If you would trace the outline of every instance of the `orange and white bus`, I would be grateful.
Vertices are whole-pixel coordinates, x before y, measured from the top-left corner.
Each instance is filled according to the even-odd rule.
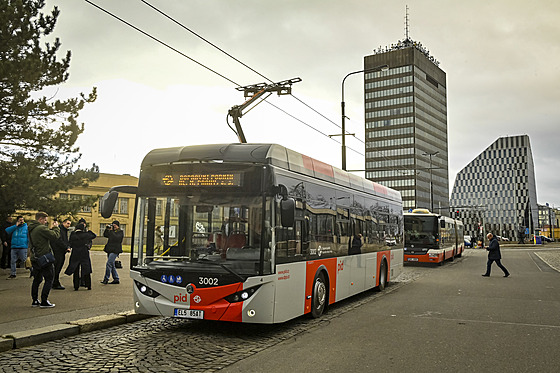
[[[136,313],[184,318],[256,323],[279,323],[306,314],[319,317],[330,304],[375,287],[382,289],[403,270],[403,216],[401,195],[397,192],[276,144],[227,144],[194,146],[152,150],[143,160],[137,190],[130,273],[134,281],[134,304]],[[131,192],[134,188],[122,186],[113,188],[102,199],[101,210],[105,217],[109,216],[119,191]]]
[[[441,265],[447,260],[453,261],[455,257],[461,257],[464,250],[464,227],[462,222],[458,220],[432,213],[424,209],[416,209],[409,213],[404,213],[405,238],[404,261],[408,263],[413,262],[436,263]]]

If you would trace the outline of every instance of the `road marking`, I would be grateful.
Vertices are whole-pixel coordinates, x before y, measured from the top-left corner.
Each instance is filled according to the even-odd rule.
[[[427,316],[420,315],[416,315],[413,317],[418,317],[423,318],[439,320],[451,321],[459,323],[468,323],[468,322],[472,323],[493,324],[505,325],[522,326],[534,327],[543,328],[560,329],[560,325],[535,324],[523,323],[512,322],[494,321],[472,320],[466,319],[459,319],[443,318]]]
[[[543,272],[542,270],[531,254],[536,255],[536,253],[532,252],[528,252],[528,254],[531,259],[536,266],[539,270],[539,271]]]

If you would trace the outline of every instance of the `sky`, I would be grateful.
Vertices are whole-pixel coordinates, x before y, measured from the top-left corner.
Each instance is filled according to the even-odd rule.
[[[530,138],[534,159],[538,203],[559,207],[560,163],[560,42],[560,3],[556,0],[406,0],[184,0],[180,1],[150,0],[146,1],[176,20],[178,25],[139,0],[89,0],[181,52],[177,53],[82,0],[47,0],[44,13],[57,6],[61,12],[54,33],[62,42],[61,52],[72,51],[69,81],[60,86],[48,88],[43,94],[59,98],[74,97],[97,86],[99,99],[83,109],[79,119],[86,127],[77,144],[82,154],[81,167],[89,167],[95,162],[103,173],[138,175],[141,162],[147,152],[155,148],[239,141],[226,122],[227,110],[244,102],[243,94],[236,87],[272,81],[276,82],[298,77],[303,80],[292,85],[292,95],[273,95],[240,118],[247,142],[279,144],[341,168],[340,137],[328,137],[341,133],[341,83],[346,74],[363,69],[363,58],[378,48],[388,46],[405,38],[405,13],[408,5],[408,31],[411,38],[422,43],[437,60],[447,75],[449,174],[451,189],[459,171],[500,137],[527,134]],[[364,128],[363,75],[355,74],[345,81],[346,129],[358,137],[347,136],[347,170],[364,169]],[[188,31],[184,26],[229,54],[224,53]]]

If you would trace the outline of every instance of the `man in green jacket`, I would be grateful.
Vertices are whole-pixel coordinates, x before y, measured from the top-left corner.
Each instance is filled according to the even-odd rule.
[[[54,262],[41,267],[40,266],[37,258],[50,253],[55,258],[51,247],[51,243],[56,241],[60,235],[60,231],[57,220],[53,222],[51,229],[47,228],[48,220],[48,215],[44,212],[38,212],[35,216],[35,220],[30,222],[29,225],[31,254],[31,258],[33,265],[32,273],[34,277],[31,290],[32,300],[33,298],[32,307],[51,308],[56,305],[47,300],[52,287],[54,275]],[[41,294],[41,303],[38,299],[39,284],[43,281],[43,277],[45,281]]]

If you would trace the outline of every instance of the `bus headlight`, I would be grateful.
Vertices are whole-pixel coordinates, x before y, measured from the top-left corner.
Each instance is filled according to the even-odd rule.
[[[234,293],[224,298],[226,300],[231,303],[233,303],[245,301],[251,297],[257,290],[260,286],[257,286]]]
[[[155,298],[160,295],[159,293],[147,286],[137,281],[135,281],[135,283],[138,289],[143,295],[153,298]]]

